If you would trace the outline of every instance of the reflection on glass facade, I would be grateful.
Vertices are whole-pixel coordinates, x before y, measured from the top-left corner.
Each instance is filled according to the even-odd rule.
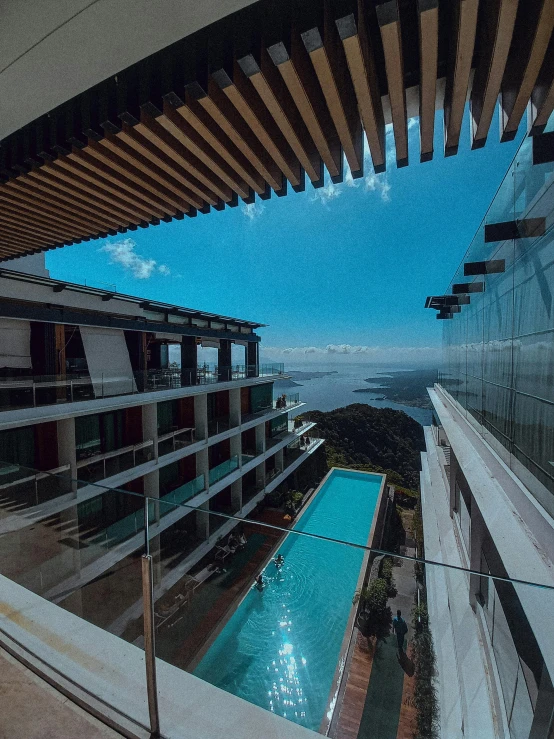
[[[554,514],[554,232],[552,220],[554,210],[553,163],[532,165],[532,139],[528,137],[523,142],[457,272],[448,291],[457,283],[484,282],[484,291],[470,294],[471,302],[443,323],[443,368],[439,378],[440,383],[471,417],[475,419],[493,444],[550,514]],[[485,225],[518,221],[521,233],[527,224],[538,234],[485,244]],[[464,263],[498,259],[505,260],[505,272],[471,277],[464,277]],[[528,219],[545,219],[532,222]]]

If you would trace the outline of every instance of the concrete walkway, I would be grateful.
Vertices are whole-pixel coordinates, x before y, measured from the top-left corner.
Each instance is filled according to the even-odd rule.
[[[122,739],[120,735],[94,718],[14,659],[4,650],[0,649],[0,739],[88,739]]]
[[[398,739],[405,678],[413,676],[414,666],[407,654],[398,657],[396,634],[392,633],[384,640],[378,643],[374,655],[370,678],[357,739]],[[412,634],[411,615],[416,595],[416,582],[413,562],[405,560],[395,560],[400,566],[394,567],[393,574],[397,590],[397,596],[388,602],[394,617],[399,608],[408,626],[408,631],[404,647],[407,651]],[[406,538],[406,545],[401,547],[401,553],[412,556],[416,553],[412,539]]]

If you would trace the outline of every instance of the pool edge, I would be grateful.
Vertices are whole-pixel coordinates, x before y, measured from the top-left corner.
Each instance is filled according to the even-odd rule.
[[[340,649],[324,714],[317,733],[327,736],[333,722],[347,662],[348,654],[354,630],[358,605],[353,603],[349,615]],[[380,548],[383,532],[383,519],[387,508],[383,504],[385,497],[384,493],[386,486],[386,473],[360,471],[341,467],[332,467],[322,480],[316,491],[316,494],[334,470],[352,472],[362,475],[369,475],[381,477],[381,484],[374,511],[372,523],[365,546],[369,548]],[[366,549],[362,562],[355,592],[360,590],[367,575],[370,559],[374,553]],[[379,531],[380,537],[379,543],[373,541]]]

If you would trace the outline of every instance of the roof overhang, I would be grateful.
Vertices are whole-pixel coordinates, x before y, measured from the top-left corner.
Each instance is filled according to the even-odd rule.
[[[345,160],[354,178],[364,175],[364,137],[368,143],[372,169],[379,172],[388,167],[384,125],[392,121],[397,166],[408,165],[407,128],[410,115],[420,116],[420,159],[432,159],[436,108],[444,105],[444,155],[457,153],[466,103],[469,98],[471,146],[476,149],[485,144],[498,99],[503,142],[514,138],[527,105],[533,133],[542,132],[554,105],[554,44],[550,43],[554,20],[554,7],[550,1],[480,3],[476,0],[453,0],[439,5],[438,0],[329,0],[260,0],[252,5],[242,0],[197,3],[166,0],[163,13],[146,0],[116,0],[85,4],[83,0],[73,17],[44,17],[40,28],[38,3],[31,6],[29,28],[15,33],[15,43],[5,45],[0,92],[3,107],[16,112],[7,116],[0,150],[0,259],[6,259],[190,216],[269,197],[304,188],[307,179],[315,187],[343,180]],[[28,13],[28,4],[18,1],[0,32],[0,42]]]

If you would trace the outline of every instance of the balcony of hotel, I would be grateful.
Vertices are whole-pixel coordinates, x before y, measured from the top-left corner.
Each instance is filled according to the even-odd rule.
[[[280,364],[253,366],[239,365],[224,367],[201,365],[195,370],[165,369],[154,369],[146,371],[136,371],[129,375],[109,373],[98,373],[92,376],[87,372],[78,372],[55,375],[30,375],[24,374],[0,378],[0,411],[37,407],[119,396],[238,381],[250,378],[267,377],[278,377],[284,375],[284,366]]]
[[[154,458],[154,442],[150,440],[104,453],[96,454],[80,459],[77,463],[77,476],[82,482],[94,483],[106,479],[150,461]]]
[[[239,455],[234,455],[231,457],[218,464],[209,470],[209,482],[210,486],[213,486],[225,477],[229,475],[238,469],[240,465]]]

